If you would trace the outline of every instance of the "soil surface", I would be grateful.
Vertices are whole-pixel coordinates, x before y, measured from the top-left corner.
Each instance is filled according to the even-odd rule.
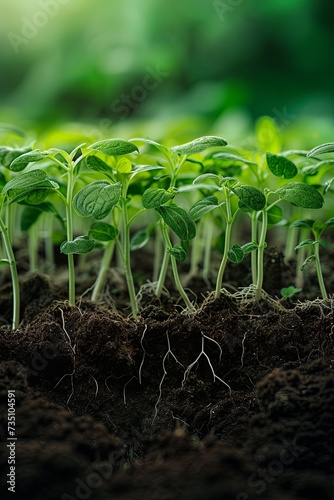
[[[221,297],[215,300],[205,292],[207,285],[198,277],[189,281],[188,287],[196,294],[198,307],[195,313],[184,312],[180,300],[166,293],[159,301],[148,286],[143,287],[140,300],[141,312],[138,321],[128,317],[127,302],[122,275],[112,274],[99,304],[89,301],[84,293],[94,281],[94,272],[89,269],[78,280],[78,301],[76,307],[68,307],[61,273],[50,277],[38,274],[28,275],[22,280],[22,322],[18,330],[12,331],[5,325],[11,318],[11,285],[5,278],[1,286],[2,322],[0,345],[1,448],[0,453],[2,498],[42,500],[64,499],[175,500],[219,500],[276,499],[293,500],[334,499],[334,299],[319,300],[315,275],[309,274],[304,294],[288,300],[277,299],[280,287],[291,285],[292,270],[277,251],[267,253],[267,278],[261,302],[254,301],[252,288],[239,288],[241,275],[245,286],[250,282],[247,267],[229,265]],[[7,439],[7,390],[16,390],[16,497],[9,493],[6,475],[9,471]],[[144,262],[137,272],[145,283]]]

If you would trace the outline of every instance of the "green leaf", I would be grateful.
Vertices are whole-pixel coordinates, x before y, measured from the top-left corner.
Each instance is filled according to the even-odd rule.
[[[0,266],[3,266],[10,265],[10,261],[7,259],[0,259]]]
[[[248,185],[242,185],[234,188],[232,190],[239,198],[244,205],[253,210],[258,211],[263,210],[266,204],[266,199],[263,193],[258,189],[252,186]]]
[[[91,145],[86,149],[100,152],[109,156],[118,156],[132,153],[136,151],[138,152],[138,149],[136,145],[129,141],[117,138],[113,138],[115,139],[110,139],[99,141]]]
[[[244,255],[245,255],[252,252],[253,251],[258,249],[258,243],[255,241],[244,244],[244,245],[241,246],[241,248],[243,251]]]
[[[91,226],[88,233],[89,238],[93,240],[101,241],[106,242],[111,241],[116,239],[118,235],[118,230],[112,225],[108,223],[104,222],[94,222]]]
[[[36,222],[39,216],[44,212],[49,213],[55,216],[59,221],[65,230],[65,225],[64,220],[57,210],[54,205],[49,202],[44,202],[37,205],[30,206],[29,204],[23,203],[25,205],[23,209],[20,222],[22,231],[28,231],[32,225]]]
[[[241,162],[245,164],[253,165],[257,165],[257,163],[250,160],[240,155],[234,153],[228,152],[221,152],[213,155],[212,157],[216,159],[227,160]]]
[[[329,245],[328,241],[321,239],[320,240],[316,240],[315,243],[323,247],[324,248],[329,249],[330,246]]]
[[[196,227],[193,221],[189,217],[185,210],[175,205],[170,206],[161,206],[155,209],[161,216],[166,224],[172,229],[181,240],[190,240],[196,237]]]
[[[326,228],[329,227],[334,226],[334,218],[331,218],[329,219],[324,223]]]
[[[316,258],[314,254],[313,254],[309,256],[305,259],[303,263],[300,267],[301,270],[303,271],[306,266],[307,265],[311,262],[315,260],[315,258]]]
[[[49,192],[59,188],[59,185],[53,181],[47,179],[47,174],[41,170],[34,170],[22,174],[9,181],[4,187],[1,194],[7,194],[10,201],[10,203],[19,202],[25,200],[31,204],[39,204],[45,199]]]
[[[298,170],[295,164],[291,161],[283,156],[275,155],[267,152],[266,157],[268,167],[273,174],[278,177],[282,177],[282,176],[286,179],[290,179],[294,177],[298,174]]]
[[[35,150],[26,153],[20,156],[13,161],[10,166],[10,170],[17,172],[21,171],[31,162],[35,162],[43,160],[49,157],[50,155],[50,151],[47,151]]]
[[[295,287],[291,285],[292,286],[282,288],[280,291],[282,297],[286,298],[290,298],[294,295],[302,291],[302,289],[300,288],[295,288]]]
[[[307,219],[300,219],[295,221],[289,226],[291,227],[304,228],[308,228],[312,230],[315,220]]]
[[[113,184],[106,180],[98,180],[100,181],[95,181],[81,189],[81,190],[77,192],[73,199],[73,204],[74,208],[78,214],[84,217],[92,216],[96,219],[102,219],[108,215],[116,204],[118,203],[121,197],[121,192],[122,188],[120,182]]]
[[[196,202],[190,209],[188,214],[191,220],[195,221],[199,219],[219,206],[218,199],[216,196],[208,196]]]
[[[36,169],[29,172],[21,174],[10,180],[2,190],[2,195],[13,189],[17,190],[22,189],[28,189],[32,187],[36,187],[40,185],[47,180],[47,175],[45,171]]]
[[[279,224],[283,219],[283,212],[280,206],[275,205],[269,209],[267,213],[268,220],[268,224],[269,226],[273,226]]]
[[[0,148],[0,165],[4,166],[4,167],[9,169],[11,164],[15,159],[23,154],[28,152],[32,150],[30,146],[19,148],[14,148],[3,146],[1,147]]]
[[[148,242],[150,238],[154,225],[150,225],[148,229],[144,230],[141,230],[135,233],[131,239],[130,243],[130,247],[131,251],[134,251],[143,248]]]
[[[60,251],[66,255],[71,254],[85,254],[90,252],[95,247],[94,241],[90,240],[87,236],[80,236],[71,241],[64,241],[60,246]]]
[[[305,240],[299,243],[294,249],[297,250],[307,246],[313,246],[315,242],[311,239],[306,239],[308,240]]]
[[[142,200],[143,207],[147,209],[152,209],[157,208],[162,205],[163,205],[169,201],[174,198],[178,191],[175,190],[167,190],[160,188],[149,188],[143,193]]]
[[[317,156],[317,155],[326,153],[330,153],[334,152],[334,142],[329,142],[331,143],[327,143],[317,146],[310,151],[307,155],[309,157]]]
[[[122,174],[127,174],[131,173],[132,169],[132,165],[130,161],[126,158],[122,157],[124,158],[120,158],[117,162],[115,168],[117,171],[118,172]]]
[[[107,175],[108,176],[110,176],[112,172],[111,167],[110,167],[102,160],[98,157],[94,155],[89,155],[85,160],[87,168],[93,171],[97,172],[101,172]]]
[[[280,198],[293,204],[303,208],[315,209],[322,208],[324,201],[323,197],[317,190],[314,186],[309,185],[299,182],[291,182],[284,185],[276,191],[276,192]]]
[[[130,179],[132,180],[137,174],[138,174],[150,171],[165,169],[165,167],[156,165],[137,165],[132,168]]]
[[[217,174],[211,173],[205,173],[207,174],[203,174],[194,179],[193,184],[196,184],[201,183],[205,180],[210,179],[214,179],[217,181],[219,180],[219,176]]]
[[[167,157],[170,158],[172,155],[172,151],[163,145],[152,140],[144,138],[132,138],[131,141],[138,141],[143,142],[148,145],[153,146],[156,148]]]
[[[179,245],[177,244],[167,250],[169,254],[173,256],[178,262],[184,262],[186,259],[187,254],[185,250]]]
[[[228,254],[227,255],[229,260],[234,263],[240,263],[244,258],[244,252],[241,246],[237,244],[233,244],[235,245],[232,245],[231,249],[228,250]]]
[[[213,136],[204,136],[182,145],[172,147],[170,150],[178,154],[189,156],[190,155],[199,153],[210,147],[225,146],[227,145],[227,141],[219,137]]]
[[[329,190],[330,189],[332,184],[334,180],[334,177],[332,178],[327,181],[326,181],[324,189],[324,194],[326,194]]]

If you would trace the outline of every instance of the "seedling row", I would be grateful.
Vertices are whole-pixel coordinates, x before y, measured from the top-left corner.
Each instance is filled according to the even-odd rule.
[[[138,318],[138,289],[133,277],[132,254],[147,245],[154,249],[151,290],[160,298],[165,286],[167,274],[170,268],[176,288],[187,310],[194,311],[195,306],[187,292],[179,268],[181,263],[187,260],[189,267],[188,277],[201,271],[204,284],[210,274],[213,251],[218,247],[221,257],[215,283],[214,298],[220,297],[227,262],[240,263],[247,255],[250,260],[252,280],[249,287],[255,301],[259,301],[262,295],[264,275],[264,254],[270,230],[277,235],[279,247],[283,238],[286,258],[297,259],[295,283],[282,293],[289,297],[303,288],[303,269],[313,261],[315,265],[321,297],[327,299],[328,287],[323,278],[320,252],[331,250],[326,240],[327,229],[334,225],[332,178],[334,143],[323,144],[311,150],[282,150],[275,124],[268,118],[263,118],[258,125],[257,142],[252,150],[244,150],[229,144],[221,137],[205,136],[183,144],[170,147],[146,138],[107,139],[90,144],[80,144],[71,151],[66,148],[35,149],[33,145],[0,147],[0,174],[1,194],[0,229],[2,237],[0,266],[9,266],[13,291],[13,309],[12,328],[16,329],[20,322],[20,289],[14,249],[23,231],[26,236],[31,269],[36,271],[39,243],[43,237],[50,266],[54,265],[53,246],[54,234],[61,234],[60,251],[68,257],[68,301],[73,306],[76,301],[76,273],[74,255],[94,252],[101,257],[100,267],[90,298],[98,301],[115,253],[124,271],[132,316]]]

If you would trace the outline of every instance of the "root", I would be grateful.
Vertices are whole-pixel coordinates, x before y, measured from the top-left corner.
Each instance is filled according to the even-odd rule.
[[[126,405],[126,387],[131,381],[135,379],[138,380],[138,381],[141,386],[142,382],[142,370],[144,363],[146,355],[148,355],[144,347],[143,342],[147,328],[147,324],[145,324],[144,330],[141,337],[140,344],[142,348],[143,352],[143,355],[142,360],[140,364],[138,373],[138,377],[134,376],[131,377],[126,383],[123,388],[123,397],[124,405]]]
[[[76,343],[72,344],[72,341],[70,336],[66,329],[64,314],[63,310],[60,307],[59,309],[61,313],[62,321],[62,327],[66,340],[66,344],[67,342],[69,346],[72,353],[73,367],[73,368],[72,372],[64,375],[61,378],[54,387],[54,389],[60,384],[62,380],[68,376],[70,377],[71,385],[71,392],[66,402],[67,409],[70,411],[69,404],[70,401],[73,396],[74,392],[74,376],[76,372],[76,363],[77,345]]]
[[[228,388],[230,395],[232,394],[232,390],[230,386],[222,379],[217,375],[216,374],[213,367],[209,357],[206,353],[205,350],[205,339],[207,339],[218,345],[220,352],[220,361],[221,359],[222,352],[221,348],[217,342],[209,337],[205,335],[201,331],[202,335],[202,345],[200,354],[198,356],[194,362],[189,365],[184,373],[184,375],[182,383],[182,387],[184,387],[187,377],[189,374],[192,368],[198,363],[199,359],[203,356],[205,357],[208,363],[212,373],[213,377],[213,381],[219,380],[220,382]]]
[[[166,376],[167,376],[167,371],[165,365],[165,363],[169,356],[170,355],[173,357],[177,364],[178,364],[183,368],[185,367],[178,360],[172,351],[170,346],[170,342],[168,334],[168,332],[166,332],[168,350],[165,355],[162,362],[163,370],[163,375],[159,385],[159,396],[157,401],[156,402],[155,407],[155,411],[154,416],[152,421],[152,425],[153,425],[155,421],[158,414],[158,407],[162,397],[162,386]]]

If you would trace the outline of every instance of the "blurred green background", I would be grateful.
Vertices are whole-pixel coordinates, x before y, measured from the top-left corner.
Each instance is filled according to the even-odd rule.
[[[45,127],[68,122],[94,124],[101,133],[109,135],[130,121],[139,120],[154,123],[168,121],[183,123],[187,116],[187,127],[213,131],[229,131],[236,139],[248,129],[258,116],[267,115],[275,119],[280,128],[306,123],[315,143],[318,137],[333,141],[334,71],[332,56],[334,33],[331,19],[332,1],[326,0],[94,0],[1,0],[0,15],[0,69],[0,122],[9,122],[43,131]]]

